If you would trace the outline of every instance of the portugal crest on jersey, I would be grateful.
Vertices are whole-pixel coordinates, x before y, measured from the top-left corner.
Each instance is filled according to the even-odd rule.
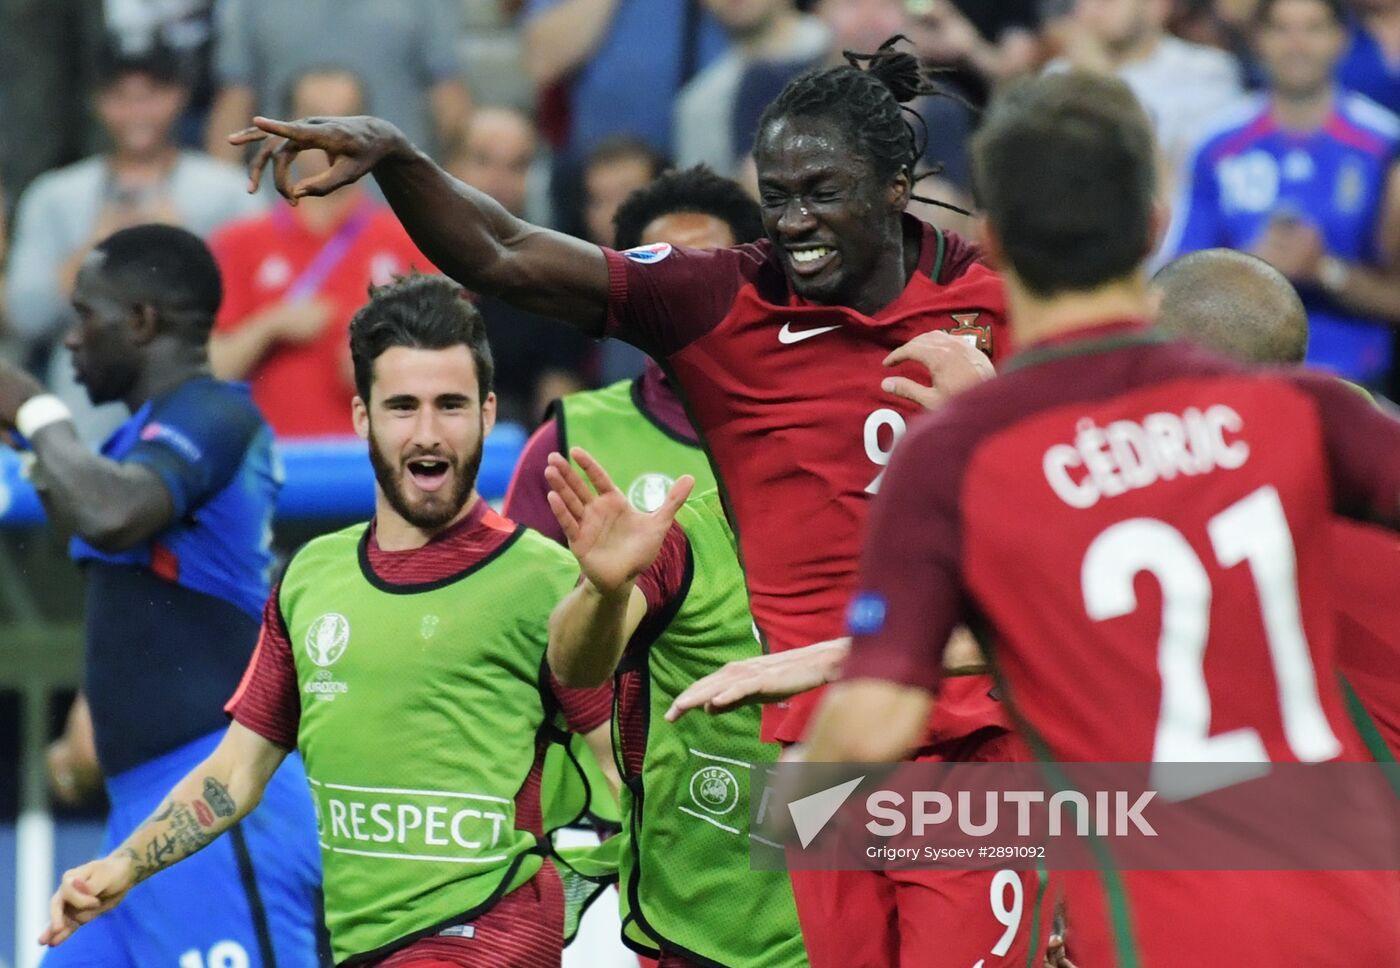
[[[951,313],[954,325],[947,330],[951,335],[960,337],[990,357],[993,353],[991,323],[979,324],[980,312]]]

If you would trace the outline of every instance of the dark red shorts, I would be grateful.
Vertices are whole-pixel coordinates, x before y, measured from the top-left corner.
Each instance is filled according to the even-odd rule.
[[[1033,938],[1043,951],[1051,914],[1051,903],[1036,872],[891,870],[887,871],[789,871],[811,968],[910,968],[932,964],[955,966],[1025,966]],[[993,735],[988,740],[985,733],[942,747],[943,752],[918,759],[1003,762],[1025,759],[1029,754],[1012,734]]]
[[[552,863],[546,862],[536,876],[498,901],[491,909],[468,923],[473,936],[432,936],[421,939],[376,963],[375,968],[558,968],[562,960],[564,911],[562,884]]]

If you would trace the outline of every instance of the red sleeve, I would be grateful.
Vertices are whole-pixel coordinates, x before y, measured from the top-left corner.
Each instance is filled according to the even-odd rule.
[[[848,610],[848,626],[854,640],[842,673],[845,679],[870,678],[888,680],[935,691],[941,677],[942,653],[951,632],[962,621],[961,564],[961,527],[958,496],[965,461],[949,439],[955,427],[942,410],[914,424],[893,455],[873,504],[861,557],[857,590]]]
[[[946,249],[941,273],[937,281],[945,285],[960,277],[973,265],[981,261],[982,252],[979,246],[950,231],[944,231]]]
[[[287,750],[296,749],[300,714],[296,670],[289,637],[278,606],[280,586],[274,587],[264,608],[263,621],[257,645],[238,688],[224,708],[237,722],[271,742]]]
[[[585,734],[608,722],[612,715],[613,685],[611,681],[592,688],[571,688],[563,685],[551,674],[551,682],[569,731],[578,734]]]
[[[604,333],[631,343],[656,358],[671,356],[718,325],[729,312],[741,287],[764,264],[763,250],[753,244],[729,249],[702,250],[675,248],[663,243],[621,253],[604,247],[609,273],[609,298]]]
[[[688,540],[684,532],[678,524],[673,523],[664,540],[657,557],[649,567],[637,577],[637,586],[644,594],[647,604],[646,620],[654,619],[673,605],[685,592],[688,551]]]
[[[544,475],[549,454],[562,451],[557,419],[550,419],[535,431],[523,448],[505,497],[502,510],[504,516],[536,531],[562,545],[568,545],[565,536],[547,501],[548,487]]]
[[[1393,529],[1400,529],[1400,421],[1337,378],[1322,374],[1300,374],[1295,377],[1297,385],[1312,397],[1320,414],[1332,481],[1335,507],[1338,513],[1351,518],[1376,522]]]

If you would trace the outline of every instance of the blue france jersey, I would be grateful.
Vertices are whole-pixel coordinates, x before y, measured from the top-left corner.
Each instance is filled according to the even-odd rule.
[[[100,761],[110,776],[226,725],[221,707],[237,686],[256,641],[262,607],[269,592],[272,514],[282,478],[271,433],[245,386],[199,376],[145,404],[108,439],[101,452],[110,459],[149,467],[169,492],[175,510],[172,524],[139,546],[108,554],[75,537],[69,554],[83,567],[87,583],[85,688],[92,708]]]
[[[1317,227],[1329,253],[1345,261],[1375,264],[1378,259],[1378,235],[1387,179],[1400,141],[1400,118],[1359,94],[1339,92],[1332,115],[1320,129],[1305,133],[1280,129],[1265,97],[1256,97],[1231,113],[1200,143],[1189,161],[1175,210],[1173,228],[1164,248],[1167,256],[1218,246],[1251,250],[1273,218],[1298,218]],[[1318,287],[1299,287],[1312,327],[1307,361],[1363,383],[1382,381],[1391,367],[1394,349],[1391,327],[1345,310]]]

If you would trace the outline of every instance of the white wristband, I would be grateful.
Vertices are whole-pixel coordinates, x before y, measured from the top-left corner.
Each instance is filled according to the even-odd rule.
[[[16,414],[16,427],[24,437],[32,439],[37,432],[51,424],[72,419],[71,411],[61,399],[52,394],[47,393],[34,396],[21,405]]]

